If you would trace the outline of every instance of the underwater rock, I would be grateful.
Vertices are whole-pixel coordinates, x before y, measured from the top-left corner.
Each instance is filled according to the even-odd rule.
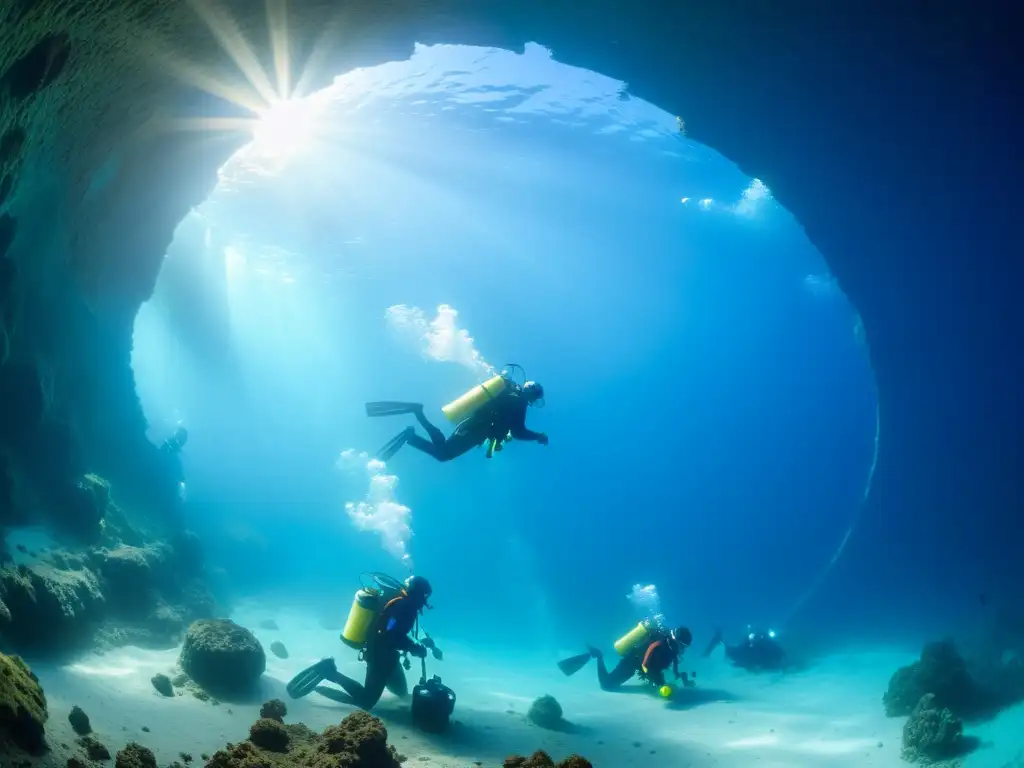
[[[29,753],[36,754],[46,750],[45,725],[48,715],[46,698],[37,678],[20,657],[0,654],[0,743],[9,742]]]
[[[235,745],[230,744],[210,757],[206,768],[253,768],[274,766],[280,768],[399,768],[401,762],[395,748],[387,744],[387,730],[379,719],[365,712],[357,712],[346,716],[339,725],[329,727],[318,735],[302,725],[286,726],[275,720],[263,719],[253,725],[250,734],[260,740],[274,733],[276,739],[288,738],[283,748],[275,741],[276,752],[264,747],[252,740]]]
[[[158,674],[151,677],[151,682],[156,691],[166,697],[174,697],[174,690],[170,679],[165,674]]]
[[[63,494],[59,524],[63,530],[74,533],[75,537],[90,542],[101,540],[103,529],[102,525],[109,504],[110,492],[109,484],[102,478],[94,474],[85,474],[77,480],[67,493]]]
[[[262,629],[275,631],[279,630],[279,626],[274,619],[265,619],[260,622],[259,627]]]
[[[107,747],[93,736],[85,736],[78,740],[79,745],[84,749],[89,760],[96,761],[106,761],[110,759],[111,755]]]
[[[531,757],[513,756],[507,757],[503,763],[503,768],[593,768],[592,764],[584,758],[576,754],[571,755],[567,758],[557,763],[546,753],[542,751],[537,751]]]
[[[544,695],[534,700],[527,714],[529,720],[540,727],[552,730],[558,730],[562,728],[564,723],[562,706],[551,695]]]
[[[271,651],[277,658],[284,659],[290,658],[285,645],[280,641],[275,641],[271,643],[270,648]]]
[[[920,660],[897,670],[892,676],[887,690],[883,697],[886,714],[891,717],[906,716],[912,712],[925,694],[933,694],[938,708],[947,708],[958,716],[968,716],[977,706],[976,688],[965,663],[952,641],[944,640],[926,644],[922,651]]]
[[[81,736],[89,735],[92,731],[90,721],[88,715],[79,707],[75,704],[69,714],[68,719],[75,733]]]
[[[129,546],[121,546],[112,550],[101,550],[95,553],[97,569],[103,578],[103,590],[112,610],[120,615],[135,617],[146,614],[157,599],[154,589],[154,576],[150,561],[150,554],[141,547]]]
[[[95,575],[85,567],[75,570],[61,570],[43,561],[28,566],[0,568],[0,598],[10,610],[11,620],[5,632],[8,639],[18,647],[29,647],[38,652],[77,647],[90,638],[102,615],[104,600]]]
[[[274,719],[264,718],[255,722],[250,729],[250,741],[257,747],[274,752],[286,752],[290,737],[282,722]]]
[[[187,631],[180,657],[180,663],[183,670],[197,684],[214,695],[236,695],[249,693],[266,669],[266,656],[261,644],[251,631],[225,619],[205,619],[194,622]]]
[[[279,699],[267,700],[261,707],[260,712],[260,718],[276,720],[282,722],[287,713],[287,708],[285,703]]]
[[[123,749],[118,752],[115,759],[115,768],[157,768],[155,756],[153,752],[147,748],[132,741]]]
[[[936,697],[929,692],[921,698],[903,728],[902,739],[902,755],[904,759],[913,762],[929,763],[953,758],[963,753],[963,723],[947,708],[939,708],[936,703]]]
[[[211,619],[216,617],[221,610],[218,602],[205,582],[195,578],[183,588],[180,599],[181,610],[187,621],[192,622],[201,619]]]

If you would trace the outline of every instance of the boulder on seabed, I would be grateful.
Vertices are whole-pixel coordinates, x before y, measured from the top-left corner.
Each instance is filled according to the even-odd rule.
[[[206,619],[193,622],[186,634],[180,657],[181,668],[197,684],[206,691],[219,697],[244,696],[252,692],[266,668],[266,656],[262,645],[251,631],[227,619]]]

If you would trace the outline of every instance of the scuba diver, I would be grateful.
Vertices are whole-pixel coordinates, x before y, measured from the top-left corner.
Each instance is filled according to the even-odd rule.
[[[178,457],[188,440],[189,435],[187,429],[182,426],[177,427],[172,436],[165,440],[160,449],[164,455]]]
[[[692,641],[692,635],[689,629],[682,626],[669,631],[650,621],[642,622],[631,632],[616,642],[615,647],[621,658],[615,667],[609,671],[604,660],[603,653],[597,648],[589,647],[587,652],[559,662],[559,667],[566,676],[575,674],[592,658],[597,659],[599,684],[603,691],[614,691],[633,677],[638,676],[645,682],[659,689],[663,696],[671,695],[671,689],[667,691],[666,671],[671,667],[676,680],[680,680],[686,688],[695,685],[695,681],[684,672],[679,671],[678,664],[681,657]]]
[[[721,630],[716,630],[715,634],[701,658],[707,658],[719,644],[723,645],[727,657],[735,666],[752,672],[780,670],[786,666],[787,661],[785,652],[776,640],[774,631],[763,632],[759,631],[749,631],[744,641],[732,647],[724,642]]]
[[[338,671],[333,658],[326,658],[295,676],[287,685],[287,691],[293,699],[302,698],[315,690],[328,698],[367,710],[376,705],[386,688],[398,697],[405,697],[409,693],[402,656],[406,653],[423,660],[431,649],[437,659],[441,654],[429,637],[420,644],[409,636],[417,627],[419,616],[428,605],[433,590],[426,578],[413,575],[400,584],[389,577],[373,574],[374,580],[388,591],[372,588],[363,588],[358,591],[341,639],[352,647],[360,647],[360,659],[367,663],[365,681],[361,684]],[[340,686],[341,690],[319,685],[325,680]]]
[[[181,505],[185,502],[186,496],[185,474],[181,456],[184,447],[188,441],[189,434],[185,426],[178,426],[172,435],[165,440],[159,447],[161,482],[162,487],[164,480],[173,483],[173,494],[168,490],[162,497],[167,513],[172,519],[177,518],[181,512]]]
[[[376,455],[379,460],[388,462],[406,443],[442,462],[449,461],[486,442],[488,446],[487,458],[491,458],[494,452],[502,450],[504,443],[512,439],[534,441],[542,445],[548,445],[547,434],[530,431],[525,425],[527,408],[543,404],[544,389],[538,382],[526,381],[521,387],[504,372],[475,387],[442,409],[448,419],[457,425],[451,436],[446,438],[443,432],[426,418],[423,404],[388,401],[366,403],[366,416],[375,417],[403,414],[413,414],[428,435],[429,440],[419,436],[411,426],[401,432],[384,446]]]

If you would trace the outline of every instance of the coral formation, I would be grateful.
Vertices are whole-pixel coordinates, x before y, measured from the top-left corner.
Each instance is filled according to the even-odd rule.
[[[929,692],[921,697],[903,728],[902,739],[902,755],[907,761],[929,763],[950,759],[962,754],[964,746],[963,735],[963,723],[947,708],[941,708],[937,705],[935,696]]]
[[[503,768],[593,768],[591,763],[581,756],[574,754],[563,760],[556,763],[548,754],[542,751],[537,751],[531,757],[509,756],[503,763]]]
[[[198,620],[188,628],[180,657],[180,666],[199,686],[211,693],[222,696],[247,695],[266,669],[266,655],[260,643],[253,633],[229,620]]]
[[[933,694],[936,706],[948,709],[958,716],[965,717],[975,712],[978,705],[977,689],[969,673],[965,662],[951,640],[928,643],[923,649],[919,661],[897,670],[892,676],[887,690],[883,697],[886,714],[891,717],[910,715],[925,694]]]
[[[0,654],[0,746],[9,743],[30,753],[38,753],[45,749],[45,726],[48,716],[46,699],[38,680],[21,658]]]
[[[540,727],[552,730],[558,730],[562,728],[564,723],[562,706],[551,695],[544,695],[534,700],[527,714],[529,720]]]

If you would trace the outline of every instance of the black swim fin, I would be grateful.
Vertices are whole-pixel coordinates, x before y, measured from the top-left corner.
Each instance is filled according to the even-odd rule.
[[[319,685],[315,689],[316,692],[325,697],[340,703],[350,705],[354,705],[352,697],[345,692],[329,686]]]
[[[715,633],[714,636],[705,650],[702,655],[702,658],[707,658],[713,652],[717,645],[723,642],[723,637],[722,632],[719,628]]]
[[[415,433],[414,427],[408,427],[393,438],[378,451],[377,455],[377,459],[385,463],[391,459],[408,441]]]
[[[593,657],[592,653],[589,652],[564,659],[558,662],[559,669],[567,676],[572,676],[586,665]]]
[[[294,699],[301,698],[313,692],[335,665],[333,659],[327,658],[298,673],[289,682],[286,687],[289,696]]]
[[[369,402],[365,404],[366,413],[368,417],[378,417],[405,414],[411,414],[419,412],[423,410],[424,406],[418,403],[414,403],[391,401],[380,401],[376,402]]]

